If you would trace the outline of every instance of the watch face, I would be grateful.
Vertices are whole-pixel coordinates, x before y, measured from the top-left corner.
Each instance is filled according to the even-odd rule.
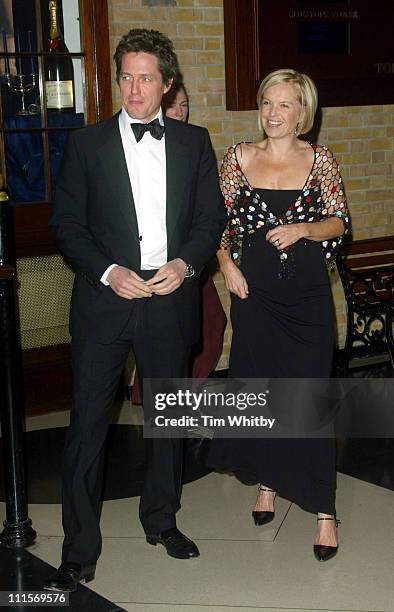
[[[189,277],[193,276],[195,272],[193,266],[191,264],[187,264],[186,267],[185,277]]]

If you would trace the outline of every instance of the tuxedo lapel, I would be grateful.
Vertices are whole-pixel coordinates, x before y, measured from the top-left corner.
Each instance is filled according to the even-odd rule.
[[[102,162],[102,166],[106,175],[106,183],[108,187],[113,193],[114,206],[119,210],[131,232],[133,238],[139,245],[138,226],[133,195],[119,128],[119,112],[106,125],[104,134],[103,145],[99,148],[97,153]]]
[[[168,120],[164,117],[165,127],[166,172],[166,218],[167,240],[169,246],[184,202],[183,195],[185,184],[189,171],[189,161],[187,153],[187,148],[181,141],[179,132],[177,129],[179,123],[175,120]]]

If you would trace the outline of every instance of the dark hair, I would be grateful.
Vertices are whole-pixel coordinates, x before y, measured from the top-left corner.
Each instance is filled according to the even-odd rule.
[[[131,30],[121,38],[116,48],[114,56],[114,60],[116,64],[116,78],[119,82],[123,54],[124,55],[130,52],[143,52],[155,55],[158,59],[158,65],[164,84],[168,84],[169,80],[176,77],[179,71],[178,59],[175,53],[173,44],[167,36],[158,31],[139,28]]]
[[[189,99],[186,88],[181,75],[179,75],[174,81],[170,89],[167,93],[163,95],[162,102],[162,106],[163,114],[166,114],[167,109],[173,105],[175,101],[176,97],[179,92],[183,90],[185,94],[188,103],[189,105]]]

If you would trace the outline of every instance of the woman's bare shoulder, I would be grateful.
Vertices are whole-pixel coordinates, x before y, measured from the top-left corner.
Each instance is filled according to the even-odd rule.
[[[266,140],[263,140],[259,141],[255,141],[245,142],[244,145],[252,152],[257,153],[257,152],[265,150],[266,146]]]
[[[262,153],[265,149],[265,141],[258,141],[256,142],[252,141],[247,142],[243,142],[240,150],[240,154],[242,152],[244,163],[249,161]]]

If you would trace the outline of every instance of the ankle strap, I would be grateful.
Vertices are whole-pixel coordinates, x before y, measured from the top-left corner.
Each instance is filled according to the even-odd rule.
[[[340,525],[341,523],[341,521],[335,517],[320,517],[322,518],[317,518],[317,521],[335,521],[336,526]]]
[[[272,492],[276,493],[276,491],[270,488],[264,487],[261,485],[259,485],[259,491],[265,491]]]

